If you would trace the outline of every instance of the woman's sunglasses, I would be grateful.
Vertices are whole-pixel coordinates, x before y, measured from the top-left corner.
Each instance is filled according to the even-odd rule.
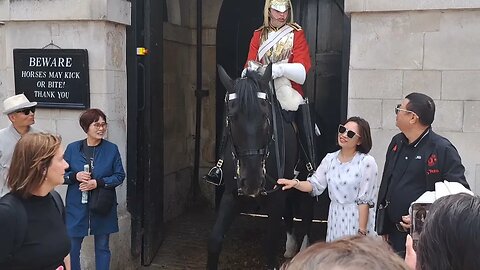
[[[24,115],[28,115],[31,113],[29,112],[35,113],[36,108],[34,107],[29,107],[31,108],[26,108],[15,112],[18,113],[23,113]]]
[[[338,129],[338,133],[340,134],[344,134],[346,132],[347,137],[351,139],[355,136],[361,137],[359,136],[361,135],[359,135],[355,132],[346,128],[345,126],[341,125],[339,125]]]

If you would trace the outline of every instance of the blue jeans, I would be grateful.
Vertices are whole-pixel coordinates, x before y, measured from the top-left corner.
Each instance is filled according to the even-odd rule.
[[[109,233],[104,235],[94,235],[95,251],[95,258],[96,270],[109,270],[110,264],[111,253],[109,247]],[[71,250],[70,254],[71,260],[71,270],[81,270],[80,261],[80,253],[81,247],[84,237],[71,237]]]

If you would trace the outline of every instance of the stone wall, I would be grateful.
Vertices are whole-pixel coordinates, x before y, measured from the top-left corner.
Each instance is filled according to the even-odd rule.
[[[348,103],[348,115],[359,115],[364,117],[371,123],[374,143],[372,153],[382,171],[387,147],[392,136],[399,132],[395,125],[394,107],[409,93],[414,91],[426,93],[434,99],[437,105],[436,119],[433,125],[434,130],[450,139],[459,151],[466,169],[466,177],[475,193],[480,193],[480,141],[476,140],[479,135],[480,117],[477,112],[480,107],[480,56],[477,51],[480,44],[480,3],[472,1],[442,1],[415,0],[393,1],[371,0],[345,0],[346,11],[351,18],[351,46]]]
[[[63,49],[88,49],[91,107],[101,108],[106,114],[110,125],[107,139],[118,145],[125,167],[126,157],[126,106],[127,102],[126,65],[126,25],[130,24],[130,2],[125,0],[79,0],[73,1],[51,0],[25,1],[0,0],[0,101],[14,94],[13,48],[42,48],[51,42]],[[55,133],[62,135],[64,146],[73,141],[87,137],[78,125],[80,110],[39,108],[36,113],[36,128]],[[130,255],[130,216],[126,209],[126,181],[117,189],[120,232],[112,235],[110,243],[112,254],[111,269],[132,269],[140,262],[132,262]],[[84,269],[94,269],[93,237],[87,237],[84,242],[82,253],[82,265]],[[0,120],[0,127],[4,127],[10,122],[3,115]],[[65,187],[59,187],[60,192],[65,195]]]

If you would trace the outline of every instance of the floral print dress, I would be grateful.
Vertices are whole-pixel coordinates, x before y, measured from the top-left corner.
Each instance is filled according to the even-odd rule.
[[[312,184],[313,188],[311,195],[316,196],[322,194],[327,187],[331,201],[329,209],[327,234],[326,239],[327,243],[344,237],[358,234],[359,224],[359,217],[358,204],[367,204],[370,206],[367,227],[367,235],[376,235],[374,230],[375,212],[374,205],[376,201],[378,193],[378,168],[374,158],[370,155],[357,152],[351,161],[342,164],[338,158],[340,151],[327,154],[313,175],[306,180]]]

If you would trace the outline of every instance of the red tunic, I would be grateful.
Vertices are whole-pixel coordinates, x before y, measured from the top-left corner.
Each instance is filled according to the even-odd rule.
[[[310,57],[308,45],[303,30],[293,30],[294,34],[293,49],[288,61],[290,63],[301,63],[304,67],[306,72],[308,72],[311,66],[311,62]],[[253,36],[251,40],[249,50],[245,67],[247,66],[248,61],[254,61],[261,62],[258,58],[258,51],[260,44],[262,29],[257,29],[259,30],[254,31]],[[291,81],[293,88],[303,96],[305,95],[300,84]]]

